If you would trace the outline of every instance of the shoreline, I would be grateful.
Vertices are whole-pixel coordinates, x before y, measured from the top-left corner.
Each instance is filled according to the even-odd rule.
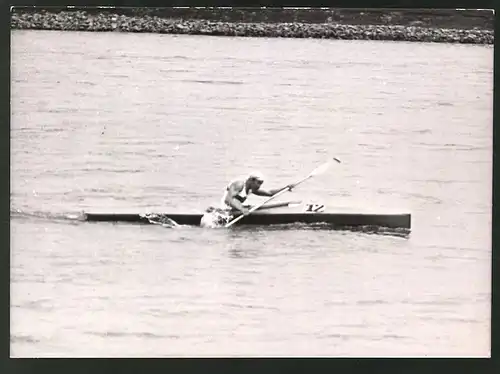
[[[374,40],[480,44],[494,44],[494,13],[488,10],[418,9],[278,9],[257,8],[253,9],[231,8],[69,8],[46,8],[42,9],[26,8],[14,8],[11,14],[11,30],[44,30],[106,32],[124,32],[251,37],[332,39],[351,40]]]

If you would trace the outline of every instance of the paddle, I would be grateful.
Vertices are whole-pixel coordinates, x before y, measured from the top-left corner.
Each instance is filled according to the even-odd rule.
[[[299,181],[294,184],[294,188],[300,184],[308,180],[313,177],[324,173],[330,166],[332,161],[331,160],[321,165],[315,169],[306,177]],[[285,187],[262,203],[257,205],[250,209],[248,215],[275,198],[288,191],[291,190],[289,187]],[[246,216],[242,214],[231,221],[225,225],[226,228],[231,226]],[[340,164],[340,160],[336,158],[332,159]]]

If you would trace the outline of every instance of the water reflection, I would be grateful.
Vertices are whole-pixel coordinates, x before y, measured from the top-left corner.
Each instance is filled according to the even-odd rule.
[[[228,240],[226,246],[227,252],[231,258],[255,258],[264,255],[264,250],[266,246],[262,239],[266,239],[266,231],[256,227],[235,226],[226,231]]]
[[[253,226],[247,225],[235,226],[229,230],[230,237],[237,238],[244,236],[248,241],[248,233],[257,233],[261,236],[268,232],[285,231],[323,231],[346,232],[351,232],[369,235],[391,236],[408,239],[410,239],[411,229],[399,228],[391,228],[375,226],[338,226],[325,223],[307,224],[298,223],[294,224],[287,224],[264,226]]]
[[[305,240],[304,233],[310,231],[314,231],[314,235],[310,235],[306,241],[308,246],[321,246],[326,242],[332,242],[324,236],[344,236],[348,234],[359,235],[366,238],[370,236],[398,238],[406,240],[410,238],[411,230],[407,229],[394,229],[378,227],[334,227],[331,225],[320,224],[314,225],[296,224],[276,225],[266,227],[262,226],[255,226],[247,225],[235,226],[225,232],[226,241],[225,248],[229,257],[237,259],[270,256],[269,249],[278,246],[285,247],[292,246],[296,246]]]

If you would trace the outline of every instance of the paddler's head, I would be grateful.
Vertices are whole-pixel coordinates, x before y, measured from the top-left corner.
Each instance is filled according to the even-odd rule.
[[[264,182],[264,177],[261,172],[253,171],[255,172],[250,173],[247,179],[247,183],[251,190],[252,189],[258,189]]]

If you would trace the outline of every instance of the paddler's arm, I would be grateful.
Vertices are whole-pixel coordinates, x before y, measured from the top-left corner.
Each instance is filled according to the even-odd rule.
[[[244,188],[244,184],[240,183],[241,182],[238,182],[234,183],[229,187],[228,192],[225,199],[225,203],[227,204],[234,209],[238,210],[239,211],[243,214],[247,214],[248,213],[248,209],[237,199],[234,197],[242,190],[240,189]]]
[[[295,185],[294,184],[290,184],[288,185],[278,189],[269,190],[269,191],[261,189],[260,189],[256,191],[252,191],[253,193],[254,194],[258,196],[264,196],[271,197],[275,195],[277,193],[281,191],[286,188],[288,188],[291,190],[293,189]]]

